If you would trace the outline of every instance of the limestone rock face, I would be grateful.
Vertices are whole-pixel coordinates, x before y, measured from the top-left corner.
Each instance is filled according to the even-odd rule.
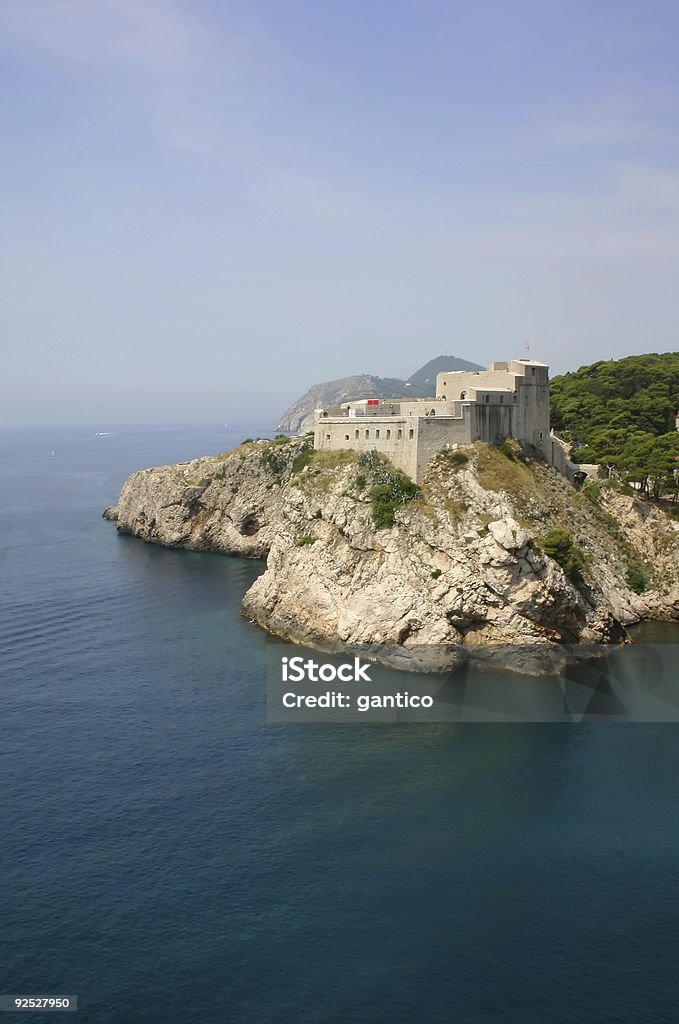
[[[414,668],[448,666],[460,648],[485,644],[604,643],[619,640],[624,634],[601,594],[584,597],[557,564],[533,547],[527,531],[501,508],[488,524],[462,533],[446,509],[412,503],[398,510],[393,528],[374,530],[369,499],[351,492],[355,469],[333,471],[331,484],[325,489],[321,518],[313,518],[317,500],[314,486],[291,485],[264,574],[251,586],[242,603],[246,615],[275,633],[314,646],[338,640],[346,644],[381,646],[382,660],[404,662],[410,649]]]
[[[261,558],[269,551],[279,519],[283,493],[283,480],[289,477],[292,463],[303,446],[301,442],[278,445],[253,442],[223,456],[200,458],[183,464],[142,470],[132,475],[124,485],[116,509],[106,509],[105,517],[117,520],[118,530],[164,546]]]
[[[302,440],[285,444],[248,444],[229,455],[135,473],[124,485],[117,508],[106,511],[119,530],[162,545],[267,558],[266,569],[243,598],[243,614],[276,635],[325,650],[341,645],[371,645],[378,659],[403,667],[437,670],[453,665],[469,650],[491,649],[491,645],[539,645],[557,652],[563,644],[616,643],[625,639],[624,625],[644,617],[679,618],[679,526],[663,513],[610,489],[596,502],[577,492],[552,469],[537,462],[513,462],[488,446],[474,446],[457,462],[444,452],[433,463],[418,498],[396,506],[393,526],[375,527],[371,490],[374,482],[352,452],[311,452]],[[567,529],[582,558],[582,574],[568,573],[541,549],[546,536],[555,528]],[[646,592],[637,595],[627,583],[631,564],[644,565],[648,580]]]
[[[613,586],[609,588],[608,596],[613,612],[625,622],[636,621],[640,619],[665,620],[679,618],[679,522],[672,520],[651,503],[618,493],[614,489],[606,488],[601,491],[601,508],[618,527],[626,543],[647,565],[652,567],[652,586],[642,594],[624,595]]]

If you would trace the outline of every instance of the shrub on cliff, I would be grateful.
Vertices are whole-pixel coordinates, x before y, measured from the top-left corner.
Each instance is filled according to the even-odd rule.
[[[369,471],[373,484],[370,493],[373,522],[377,529],[387,528],[394,525],[396,507],[421,496],[421,491],[406,474],[390,466],[381,459],[376,450],[359,454],[358,464]]]
[[[278,452],[271,446],[268,446],[261,451],[261,460],[264,466],[279,482],[287,466],[287,461],[284,453]]]
[[[628,585],[635,593],[640,594],[646,591],[650,584],[649,576],[641,564],[636,563],[632,563],[629,567],[626,574],[626,581]]]
[[[388,528],[394,525],[395,517],[395,504],[392,500],[389,493],[389,488],[387,484],[380,484],[374,486],[371,490],[371,501],[373,521],[376,529]]]
[[[584,582],[582,572],[586,565],[585,557],[575,544],[569,532],[562,528],[555,528],[545,536],[542,546],[544,553],[559,564],[568,578],[578,587]]]

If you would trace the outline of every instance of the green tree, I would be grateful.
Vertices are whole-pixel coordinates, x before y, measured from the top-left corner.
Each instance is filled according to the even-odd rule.
[[[679,465],[679,436],[675,428],[675,417],[679,403],[679,353],[651,354],[614,361],[598,362],[551,380],[551,414],[553,428],[572,443],[573,458],[580,462],[600,463],[613,468],[622,479],[635,486],[641,495],[655,500],[665,495],[676,496]]]

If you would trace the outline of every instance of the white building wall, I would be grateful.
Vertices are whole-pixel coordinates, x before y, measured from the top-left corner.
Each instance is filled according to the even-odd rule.
[[[417,420],[413,418],[393,417],[350,417],[317,417],[314,432],[314,448],[322,450],[335,450],[350,449],[358,452],[376,450],[386,455],[394,464],[414,479],[414,473],[416,469],[416,447],[414,443],[414,432],[410,438],[410,431],[415,429]]]

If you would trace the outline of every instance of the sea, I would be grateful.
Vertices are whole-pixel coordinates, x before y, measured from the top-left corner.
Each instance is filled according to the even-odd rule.
[[[163,549],[120,534],[101,515],[133,470],[227,450],[257,428],[207,425],[4,429],[0,436],[0,993],[8,995],[77,995],[79,1024],[605,1024],[677,1024],[679,1010],[679,725],[626,722],[289,724],[267,722],[265,664],[271,639],[239,615],[241,596],[264,568],[260,561]],[[679,642],[677,625],[654,626],[653,641]]]

